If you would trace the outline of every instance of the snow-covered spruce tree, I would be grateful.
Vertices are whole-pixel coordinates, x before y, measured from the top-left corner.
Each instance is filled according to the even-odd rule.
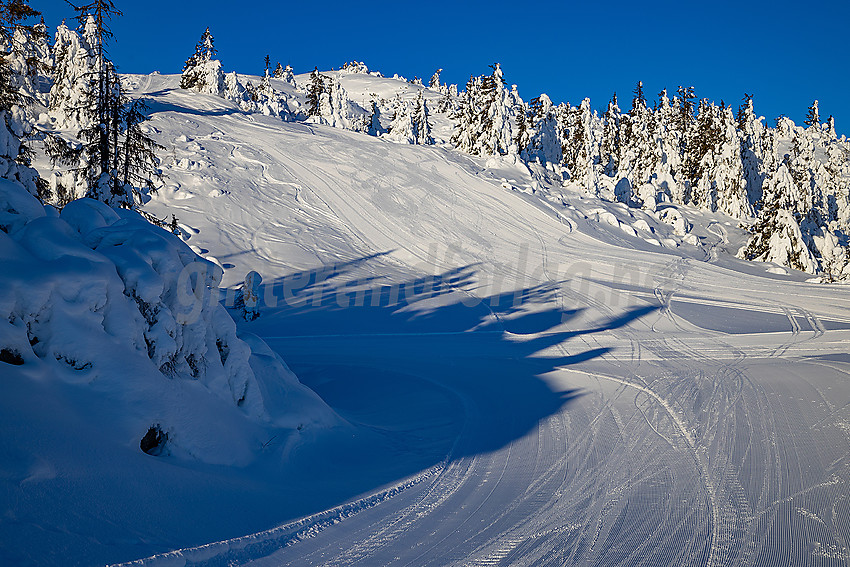
[[[223,96],[224,88],[224,76],[220,60],[214,59],[217,52],[214,46],[214,39],[209,29],[206,28],[195,48],[195,53],[185,62],[181,80],[181,88],[194,90],[201,93]]]
[[[501,66],[497,63],[491,66],[493,74],[470,78],[465,95],[461,98],[459,107],[454,116],[458,121],[451,140],[455,147],[473,155],[503,155],[509,153],[513,145],[512,118],[514,102],[510,92],[506,90]]]
[[[432,136],[427,103],[423,95],[422,91],[419,91],[414,107],[412,119],[415,139],[415,144],[428,145],[433,144],[434,140]]]
[[[250,113],[260,113],[267,116],[274,116],[284,121],[293,120],[298,111],[298,104],[295,100],[291,100],[286,94],[273,88],[270,77],[264,77],[258,86],[254,87],[250,82],[244,85],[240,81],[235,71],[225,75],[223,97],[232,102],[236,103],[242,111]]]
[[[30,25],[20,20],[12,24],[10,37],[4,34],[2,38],[3,50],[7,55],[11,70],[13,84],[27,101],[37,101],[45,105],[47,101],[46,95],[50,85],[50,73],[52,69],[52,57],[47,38],[47,28],[42,17],[38,23]],[[4,10],[14,18],[30,19],[38,15],[26,2],[19,1],[10,3],[3,2]]]
[[[282,79],[293,87],[297,87],[293,68],[289,64],[283,69]]]
[[[466,86],[466,90],[459,96],[457,107],[451,117],[457,122],[450,141],[458,150],[474,154],[477,137],[481,135],[481,111],[478,105],[479,94],[481,79],[471,76]]]
[[[744,175],[741,152],[741,136],[737,128],[731,107],[723,105],[717,110],[720,130],[717,144],[712,157],[712,166],[708,172],[708,179],[716,196],[716,210],[737,219],[745,219],[753,216],[753,208],[748,196]]]
[[[590,99],[585,98],[578,107],[570,108],[568,115],[568,135],[566,143],[562,149],[564,165],[568,168],[571,180],[577,183],[587,190],[594,190],[593,178],[595,165],[598,161],[598,145],[594,139],[593,128],[594,117],[590,104]]]
[[[29,126],[26,120],[21,93],[15,77],[10,51],[5,49],[0,54],[0,177],[19,183],[31,194],[43,200],[47,197],[47,186],[35,170],[30,167],[31,151],[22,140],[29,132]],[[0,34],[9,46],[16,27],[21,25],[29,19],[39,15],[25,0],[5,4],[0,12]]]
[[[681,151],[683,133],[680,129],[678,102],[676,98],[672,100],[668,97],[668,93],[666,88],[659,93],[659,99],[654,111],[657,127],[656,137],[660,155],[658,168],[653,181],[663,199],[682,203],[682,189],[677,181],[680,177],[682,164],[681,159]]]
[[[432,76],[429,81],[429,88],[439,91],[441,88],[440,75],[443,69],[437,69],[435,73]]]
[[[620,109],[618,105],[616,93],[614,93],[603,118],[603,128],[599,144],[600,163],[604,174],[613,178],[617,176],[619,161],[621,138],[621,131],[620,127],[621,115]]]
[[[144,103],[140,101],[130,101],[126,95],[112,63],[107,57],[106,46],[112,35],[107,21],[122,14],[110,0],[96,0],[91,3],[77,8],[78,18],[85,26],[84,38],[92,64],[88,77],[88,86],[80,100],[85,125],[77,135],[84,145],[76,154],[76,169],[82,173],[87,183],[87,196],[114,207],[133,208],[145,202],[147,190],[152,190],[159,175],[155,153],[157,146],[142,130]]]
[[[516,131],[513,142],[518,155],[523,159],[529,160],[528,150],[531,142],[531,122],[530,109],[528,104],[521,102],[518,106],[516,114]]]
[[[654,209],[655,203],[654,191],[644,190],[644,186],[648,184],[660,161],[660,154],[656,140],[656,130],[655,118],[652,112],[647,106],[642,82],[638,82],[635,90],[631,108],[627,116],[621,123],[623,129],[621,151],[619,161],[619,176],[628,178],[634,193],[644,205]]]
[[[531,127],[530,140],[527,153],[530,160],[549,165],[553,167],[560,164],[562,156],[562,148],[561,139],[559,135],[558,118],[556,110],[550,98],[545,93],[530,100]]]
[[[327,88],[325,86],[326,78],[318,72],[317,66],[315,67],[313,72],[311,72],[309,85],[306,98],[308,116],[320,116],[320,109],[321,97]]]
[[[708,210],[715,210],[715,195],[708,180],[707,172],[712,165],[713,154],[720,141],[721,133],[721,128],[715,107],[703,98],[699,104],[697,115],[695,123],[686,133],[685,151],[683,155],[684,203]]]
[[[399,143],[416,144],[416,133],[413,118],[414,110],[410,103],[397,98],[394,105],[395,109],[395,113],[388,132],[385,136],[387,139]]]
[[[292,67],[289,65],[283,68],[282,63],[278,62],[272,74],[274,78],[283,80],[292,86],[296,86]]]
[[[121,169],[119,178],[125,189],[133,192],[134,202],[143,203],[144,195],[156,192],[156,185],[160,180],[161,174],[158,167],[159,161],[155,153],[162,148],[142,130],[141,124],[148,119],[144,112],[148,109],[146,102],[142,99],[127,100],[126,96],[122,96],[123,109],[121,118],[124,122],[120,126],[124,133],[123,145],[119,145],[119,154],[116,163]]]
[[[371,74],[369,68],[365,63],[354,60],[355,61],[346,62],[343,64],[340,70],[347,73],[354,74]]]
[[[380,106],[373,96],[371,102],[371,110],[369,116],[368,115],[365,131],[372,136],[379,136],[386,133],[381,124],[381,113]]]
[[[261,88],[266,87],[270,87],[271,72],[270,65],[270,58],[267,54],[264,59],[264,74],[261,83]]]
[[[762,186],[769,170],[775,166],[769,158],[770,141],[761,118],[755,116],[752,95],[744,93],[743,104],[739,108],[737,116],[737,127],[741,137],[741,158],[744,178],[746,182],[747,193],[749,202],[754,205],[762,200]]]
[[[485,116],[483,135],[481,142],[481,155],[504,155],[510,153],[513,141],[513,131],[512,118],[514,102],[510,92],[506,89],[502,70],[499,63],[491,65],[493,73],[483,81],[482,99]]]
[[[750,229],[752,236],[748,244],[739,251],[738,256],[744,259],[771,262],[813,274],[818,271],[817,262],[806,244],[795,214],[795,209],[799,209],[804,200],[789,171],[787,166],[784,162],[765,182],[763,192],[763,199],[759,207],[760,212],[757,220]]]
[[[675,174],[675,180],[677,184],[677,193],[673,197],[674,202],[683,203],[688,201],[689,182],[687,158],[689,151],[689,145],[695,142],[693,134],[696,124],[695,115],[695,104],[696,96],[693,86],[681,86],[677,88],[676,106],[677,110],[675,127],[679,137],[679,167]]]
[[[791,147],[784,160],[795,186],[799,189],[798,202],[790,209],[798,223],[804,239],[826,280],[843,279],[850,276],[846,271],[848,259],[847,243],[850,230],[848,199],[847,155],[838,163],[832,162],[836,155],[832,148],[839,143],[819,122],[817,103],[810,107],[807,128],[799,128],[790,123],[783,123],[783,130],[791,135]],[[822,157],[825,152],[827,160]]]
[[[442,85],[440,90],[443,95],[438,102],[437,109],[437,113],[454,115],[458,108],[458,100],[457,85],[453,85],[450,86]]]
[[[813,104],[809,107],[806,118],[803,122],[809,127],[820,128],[819,104],[819,100],[814,100]]]
[[[241,291],[241,296],[242,312],[243,318],[247,321],[252,321],[258,318],[260,314],[259,307],[260,287],[262,283],[262,277],[256,271],[250,271],[245,277]]]
[[[318,107],[318,113],[311,117],[312,121],[338,128],[349,129],[361,129],[364,125],[362,120],[356,119],[352,104],[339,80],[333,77],[323,77],[323,91],[319,94]],[[308,105],[313,91],[313,87],[308,95]]]
[[[56,29],[54,44],[53,84],[49,94],[49,112],[51,117],[56,120],[58,127],[64,129],[79,129],[85,126],[85,113],[80,101],[88,87],[88,80],[91,74],[93,62],[89,49],[77,32],[68,28],[64,22]]]

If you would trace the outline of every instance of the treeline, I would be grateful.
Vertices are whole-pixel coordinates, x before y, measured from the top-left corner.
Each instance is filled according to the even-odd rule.
[[[772,127],[755,114],[752,96],[746,94],[736,111],[730,106],[697,99],[693,87],[679,87],[674,96],[663,90],[651,105],[640,82],[636,87],[628,111],[622,112],[615,94],[602,117],[592,110],[589,98],[574,107],[568,103],[554,105],[545,94],[524,103],[514,88],[507,90],[500,67],[494,64],[492,74],[469,79],[465,91],[459,95],[451,116],[457,122],[451,141],[459,149],[475,155],[516,155],[529,164],[537,164],[559,173],[571,183],[595,195],[653,211],[664,203],[682,204],[725,214],[744,222],[753,234],[749,244],[738,252],[741,258],[774,262],[834,280],[849,277],[847,248],[850,231],[850,143],[836,135],[833,117],[822,122],[817,100],[809,109],[804,127],[783,116]]]

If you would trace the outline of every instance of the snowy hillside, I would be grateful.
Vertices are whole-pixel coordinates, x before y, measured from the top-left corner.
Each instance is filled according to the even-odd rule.
[[[850,450],[846,347],[850,334],[850,302],[841,286],[806,283],[807,274],[733,258],[747,236],[728,216],[667,205],[654,214],[545,181],[516,164],[471,157],[443,148],[406,145],[326,125],[283,122],[277,117],[243,113],[232,101],[178,89],[178,76],[133,77],[134,83],[152,99],[150,129],[173,157],[164,161],[166,185],[146,208],[160,216],[177,214],[189,244],[224,269],[223,285],[235,289],[251,269],[261,274],[259,319],[246,323],[234,309],[240,331],[258,334],[353,427],[355,439],[343,428],[290,453],[297,493],[239,527],[229,511],[206,516],[208,530],[135,540],[112,559],[147,555],[218,539],[223,541],[147,559],[142,564],[347,564],[357,559],[373,564],[743,564],[839,564],[844,558]],[[181,493],[194,511],[219,508],[200,486]],[[270,529],[243,538],[259,523]],[[376,77],[376,90],[390,81]]]
[[[688,86],[648,103],[639,82],[628,112],[614,98],[600,117],[589,102],[554,104],[544,93],[525,102],[498,65],[462,86],[383,75],[357,62],[301,74],[267,60],[263,77],[224,70],[208,28],[179,75],[119,75],[106,55],[111,34],[103,19],[78,8],[79,29],[62,23],[52,39],[25,2],[0,14],[0,252],[3,258],[0,345],[0,564],[5,565],[842,565],[850,561],[850,294],[850,145],[813,102],[804,127],[782,117],[770,128],[747,95],[739,110],[697,98]],[[107,21],[120,13],[109,3],[99,3]]]
[[[82,198],[66,206],[60,214],[43,206],[16,183],[0,182],[3,264],[3,327],[0,333],[4,395],[0,404],[3,500],[8,513],[0,524],[0,556],[5,564],[83,564],[117,558],[113,553],[140,545],[127,533],[159,533],[182,544],[197,510],[188,515],[175,502],[198,488],[196,474],[206,477],[202,490],[228,491],[234,472],[222,473],[218,467],[249,469],[296,446],[304,437],[342,422],[315,394],[301,386],[289,370],[261,340],[251,335],[238,336],[232,319],[215,300],[222,270],[198,257],[179,239],[131,212],[121,214],[97,201]],[[273,451],[264,445],[274,436],[279,442]],[[237,496],[252,490],[242,488],[231,491]]]

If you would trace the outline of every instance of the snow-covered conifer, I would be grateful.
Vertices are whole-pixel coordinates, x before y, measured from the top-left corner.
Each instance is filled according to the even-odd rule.
[[[588,190],[593,189],[591,181],[594,173],[594,165],[598,161],[596,153],[598,146],[595,142],[593,132],[593,115],[590,104],[590,99],[585,98],[579,106],[569,109],[567,116],[568,133],[562,150],[564,163],[570,173],[570,179]]]
[[[436,90],[440,90],[441,86],[440,79],[440,75],[443,69],[436,69],[438,70],[434,73],[429,81],[429,88]]]
[[[245,277],[242,288],[242,312],[243,316],[246,321],[252,321],[259,317],[259,306],[260,288],[262,281],[262,277],[255,271],[250,271]]]
[[[385,133],[380,120],[381,116],[380,106],[374,98],[371,101],[371,110],[367,120],[366,131],[369,135],[375,136],[379,136]]]
[[[385,137],[390,140],[398,143],[417,144],[416,129],[414,123],[413,116],[414,110],[411,104],[400,99],[396,99],[395,104],[395,113],[388,132]]]
[[[132,208],[145,202],[147,190],[152,190],[159,173],[155,153],[157,146],[142,130],[140,125],[145,119],[143,102],[128,100],[113,65],[107,57],[106,44],[113,37],[108,25],[110,18],[122,15],[109,0],[95,0],[90,4],[76,8],[80,22],[85,25],[84,40],[91,64],[87,78],[88,86],[80,99],[84,125],[77,135],[83,144],[76,157],[77,169],[85,176],[88,196],[114,206]]]
[[[281,78],[286,82],[295,88],[297,86],[294,74],[294,69],[288,64],[283,70]]]
[[[603,173],[608,176],[613,178],[617,176],[621,141],[621,132],[620,128],[621,112],[618,105],[616,93],[614,93],[612,99],[609,103],[603,119],[603,129],[599,143],[600,163],[603,169]]]
[[[0,177],[14,181],[26,188],[29,193],[42,199],[47,198],[46,185],[35,170],[30,167],[31,150],[21,141],[30,131],[23,108],[22,96],[15,75],[10,58],[6,56],[0,56]],[[9,42],[14,34],[14,28],[28,19],[40,15],[25,1],[20,1],[0,11],[0,34],[5,41]]]
[[[325,77],[319,73],[316,66],[310,76],[310,83],[308,89],[306,100],[307,106],[307,112],[308,116],[320,116],[320,106],[322,94],[325,92]]]
[[[493,70],[492,74],[478,77],[471,77],[464,95],[459,102],[459,107],[455,114],[458,123],[452,136],[452,143],[459,149],[473,155],[502,155],[508,153],[513,145],[513,133],[512,116],[514,103],[510,92],[506,90],[501,66],[497,63],[490,66]]]
[[[530,159],[546,164],[556,165],[560,164],[562,157],[562,145],[558,130],[558,118],[556,110],[550,98],[545,93],[530,100],[531,118],[531,130],[529,147],[527,153]]]
[[[484,116],[482,132],[483,136],[480,140],[480,155],[503,155],[509,153],[513,140],[512,110],[513,103],[509,92],[505,88],[505,82],[499,62],[491,65],[493,71],[489,78],[485,76],[482,85],[482,97]]]
[[[427,103],[423,95],[422,91],[419,91],[414,107],[412,119],[414,132],[415,143],[425,145],[433,144],[434,140],[431,133],[431,126],[429,118],[429,112],[427,107]]]
[[[657,127],[656,132],[657,143],[659,152],[659,162],[653,182],[657,187],[663,199],[682,203],[682,189],[678,181],[681,177],[682,157],[681,152],[683,133],[680,129],[678,101],[675,97],[672,101],[668,96],[667,90],[663,89],[659,94],[659,98],[654,113]]]
[[[816,128],[820,128],[819,104],[818,100],[814,100],[813,104],[809,107],[806,118],[804,122],[807,126]]]
[[[456,94],[453,96],[448,89],[444,85],[441,91],[443,95],[438,102],[436,112],[443,114],[451,114],[455,112],[456,108]]]
[[[260,88],[270,88],[271,71],[270,64],[270,58],[267,54],[264,59],[264,72],[263,77],[261,81]]]
[[[516,133],[513,141],[518,155],[524,159],[528,159],[528,151],[531,140],[531,129],[529,111],[529,106],[522,102],[518,107],[516,115]]]
[[[656,140],[657,127],[653,113],[647,106],[642,82],[638,82],[630,111],[627,120],[622,121],[623,128],[621,150],[619,162],[619,175],[628,177],[632,188],[640,189],[649,182],[652,175],[656,172],[660,159],[660,153]]]
[[[185,63],[181,79],[181,88],[194,90],[202,93],[223,96],[224,88],[224,75],[220,61],[214,58],[217,52],[214,46],[214,39],[209,29],[206,28],[195,48],[195,52]]]
[[[686,133],[685,152],[683,156],[684,203],[714,211],[716,194],[712,190],[710,181],[707,173],[713,162],[713,154],[720,140],[721,132],[717,108],[705,99],[700,101],[695,123]]]
[[[737,116],[737,127],[741,137],[741,159],[749,202],[754,205],[762,200],[762,186],[770,168],[773,164],[768,161],[768,154],[770,145],[763,122],[761,117],[756,117],[753,106],[752,95],[745,94]]]
[[[47,29],[42,17],[39,23],[30,26],[24,20],[40,15],[24,1],[19,1],[5,8],[7,13],[16,21],[11,26],[11,36],[4,32],[1,38],[5,57],[10,68],[12,83],[26,100],[46,103],[45,95],[50,85],[49,75],[52,69],[52,57],[47,38]]]
[[[808,248],[793,210],[800,199],[800,190],[796,185],[785,163],[784,163],[764,182],[763,201],[757,221],[750,229],[752,236],[749,242],[739,253],[739,257],[750,260],[773,262],[809,273],[818,273],[817,261]]]
[[[477,138],[480,134],[480,110],[477,105],[480,87],[481,78],[470,77],[465,90],[459,97],[458,105],[452,117],[457,121],[450,142],[459,150],[472,154]]]
[[[88,87],[88,78],[92,70],[92,62],[87,46],[83,44],[81,37],[63,23],[57,29],[55,34],[54,51],[53,85],[49,94],[49,109],[51,117],[55,119],[60,128],[78,129],[85,126],[83,109],[79,101]]]
[[[731,107],[726,106],[719,109],[719,130],[718,142],[714,150],[712,158],[713,166],[708,173],[709,178],[716,196],[716,210],[738,219],[750,218],[753,214],[753,208],[748,196],[744,174],[741,151],[742,142],[740,133],[737,129]]]

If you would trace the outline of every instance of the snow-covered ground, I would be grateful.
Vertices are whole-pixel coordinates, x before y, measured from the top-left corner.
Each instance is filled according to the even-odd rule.
[[[119,455],[111,462],[86,445],[64,447],[65,463],[41,462],[33,450],[27,470],[0,478],[4,508],[27,511],[0,519],[0,556],[23,564],[86,564],[135,560],[144,565],[572,565],[841,565],[850,561],[850,299],[845,286],[807,283],[807,274],[733,258],[746,236],[731,218],[669,206],[655,215],[544,182],[519,164],[475,159],[442,147],[400,145],[354,132],[244,113],[222,98],[180,91],[178,76],[135,77],[136,91],[152,98],[150,131],[165,150],[166,185],[146,210],[179,218],[188,246],[223,268],[223,302],[229,306],[248,271],[262,274],[260,317],[237,327],[264,340],[338,415],[296,444],[270,438],[248,463],[206,463],[182,456]],[[38,416],[27,404],[54,403],[79,394],[34,383],[19,391],[12,385],[3,407]],[[341,74],[343,85],[353,97],[416,88],[401,81]],[[83,415],[47,423],[77,423]]]

